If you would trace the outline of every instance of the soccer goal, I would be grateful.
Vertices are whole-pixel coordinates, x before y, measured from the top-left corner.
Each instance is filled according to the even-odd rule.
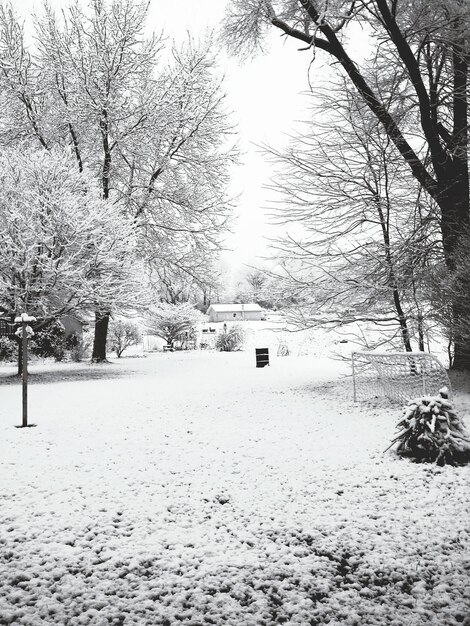
[[[452,391],[447,371],[436,357],[430,354],[422,352],[394,352],[386,353],[364,352],[352,352],[352,363],[354,394],[354,401],[364,400],[376,397],[386,397],[396,402],[405,403],[417,396],[428,395],[438,395],[440,388],[447,387],[450,398]]]

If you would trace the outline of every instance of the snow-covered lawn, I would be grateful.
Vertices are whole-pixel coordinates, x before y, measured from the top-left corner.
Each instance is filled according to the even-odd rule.
[[[309,356],[272,359],[271,368],[255,369],[253,350],[235,354],[199,352],[155,354],[142,358],[124,358],[106,366],[64,364],[34,365],[30,390],[30,420],[37,428],[15,429],[21,421],[20,386],[6,378],[14,369],[0,368],[0,623],[33,626],[65,625],[222,625],[327,624],[416,626],[470,624],[470,468],[439,467],[413,464],[384,452],[401,411],[383,400],[355,406],[345,364]],[[469,395],[457,394],[457,407],[468,423]]]

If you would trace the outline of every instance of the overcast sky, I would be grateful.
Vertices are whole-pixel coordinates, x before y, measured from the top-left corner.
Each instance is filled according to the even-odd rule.
[[[295,122],[306,117],[307,99],[301,93],[308,89],[307,75],[309,62],[309,53],[297,51],[298,46],[293,41],[285,42],[277,33],[273,32],[267,53],[242,64],[237,60],[228,58],[224,52],[220,54],[221,68],[226,77],[225,87],[228,103],[234,112],[234,119],[238,126],[240,147],[242,151],[242,164],[233,170],[232,194],[239,196],[235,213],[237,219],[233,235],[227,238],[227,244],[234,250],[224,256],[232,266],[253,262],[257,254],[267,254],[264,236],[268,233],[264,209],[270,195],[262,187],[269,182],[270,169],[256,145],[267,144],[277,147],[286,141],[286,136],[294,130]],[[207,30],[217,29],[224,14],[226,0],[151,0],[150,21],[152,28],[157,31],[163,30],[168,37],[182,42],[189,32],[195,36],[201,35]],[[13,3],[25,16],[40,8],[41,2],[37,0],[17,0]],[[68,0],[48,0],[54,7],[68,6]]]

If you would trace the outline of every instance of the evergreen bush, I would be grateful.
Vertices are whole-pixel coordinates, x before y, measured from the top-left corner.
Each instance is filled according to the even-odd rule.
[[[448,398],[447,388],[443,388],[436,397],[422,397],[414,400],[405,407],[404,416],[396,426],[400,431],[393,441],[390,447],[397,444],[396,452],[401,456],[409,457],[418,462],[434,462],[440,465],[462,465],[470,462],[470,436],[461,419],[457,416],[452,403]]]

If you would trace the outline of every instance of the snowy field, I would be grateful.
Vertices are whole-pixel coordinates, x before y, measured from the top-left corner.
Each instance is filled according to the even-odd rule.
[[[270,368],[255,369],[253,350],[233,354],[206,352],[156,354],[113,361],[113,365],[65,364],[38,364],[31,366],[30,419],[37,428],[14,429],[21,421],[20,386],[11,379],[13,367],[0,367],[0,624],[37,626],[217,625],[250,626],[282,624],[321,625],[325,624],[419,626],[470,624],[470,469],[417,465],[385,453],[401,410],[383,400],[355,406],[346,364],[311,355],[272,358]],[[457,408],[469,426],[470,394],[457,394]]]

